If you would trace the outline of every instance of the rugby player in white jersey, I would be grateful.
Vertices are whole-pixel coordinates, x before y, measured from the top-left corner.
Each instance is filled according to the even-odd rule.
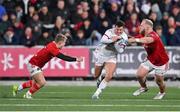
[[[112,78],[115,71],[116,70],[117,56],[118,53],[122,53],[123,52],[127,42],[128,38],[127,34],[124,31],[124,22],[122,21],[117,21],[114,28],[108,29],[103,36],[100,41],[100,44],[98,45],[96,49],[93,53],[95,61],[95,73],[94,78],[97,79],[97,88],[96,92],[92,95],[92,99],[99,99],[99,95],[103,92],[101,91],[106,88],[107,84],[111,79]],[[103,68],[105,69],[106,73],[104,77],[102,79],[101,75],[102,77],[101,73]]]

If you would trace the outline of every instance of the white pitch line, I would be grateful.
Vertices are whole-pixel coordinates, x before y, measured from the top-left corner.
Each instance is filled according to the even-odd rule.
[[[87,99],[76,99],[78,98],[74,99],[70,99],[66,98],[62,99],[61,98],[57,99],[56,97],[56,99],[52,98],[36,98],[38,99],[34,98],[29,100],[32,101],[30,100],[37,101],[47,101],[45,100],[52,101],[65,101],[63,100],[70,101],[112,101],[110,102],[117,101],[121,101],[121,102],[125,101],[130,102],[128,101],[134,102],[132,101],[139,102],[150,102],[154,101],[165,102],[179,102],[180,100],[172,100],[174,99],[166,100],[165,99],[161,100],[147,99],[102,99],[104,98],[97,100],[92,100],[91,98]],[[25,99],[21,98],[23,99],[17,98],[1,98],[0,100],[3,100],[1,99],[8,101],[6,100],[15,101],[19,101],[17,100],[25,101],[23,100],[28,101],[28,99]]]
[[[120,105],[116,105],[104,104],[100,105],[96,104],[97,105],[93,104],[94,105],[86,104],[81,105],[73,104],[66,104],[68,105],[62,104],[0,104],[0,107],[6,106],[10,106],[13,107],[11,106],[20,107],[18,106],[22,107],[20,106],[29,107],[56,107],[60,106],[67,107],[78,107],[76,106],[81,107],[128,107],[126,106],[130,107],[128,106],[135,107],[164,107],[173,108],[171,107],[176,108],[180,108],[180,105],[133,105],[135,104],[129,105],[122,105],[124,104]]]
[[[39,94],[92,94],[92,92],[39,92]],[[111,93],[104,93],[102,94],[106,94],[119,95],[117,94],[121,95],[123,94],[127,95],[132,94],[132,93],[125,92],[123,93],[113,92]]]
[[[90,92],[62,92],[64,91],[60,92],[62,91],[54,92],[48,92],[44,91],[46,92],[39,92],[39,94],[45,94],[43,93],[48,94],[58,94],[56,93],[61,94],[93,94]],[[113,92],[109,93],[106,92],[102,94],[105,94],[112,95],[110,94],[115,95],[122,95],[120,94],[130,95],[133,93],[129,92]],[[149,96],[149,94],[154,95],[156,95],[156,93],[147,93]],[[172,95],[177,95],[177,93],[169,93]],[[168,93],[167,92],[167,94],[168,94]]]

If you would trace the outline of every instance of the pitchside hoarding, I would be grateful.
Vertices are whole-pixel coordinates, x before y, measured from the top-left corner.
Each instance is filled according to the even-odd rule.
[[[142,61],[146,58],[146,53],[143,47],[127,47],[123,53],[122,54],[118,54],[117,59],[117,67],[116,71],[114,75],[114,77],[135,77],[136,72],[138,67]],[[166,76],[179,77],[180,77],[180,47],[168,47],[165,49],[167,49],[170,59],[170,68],[166,74]],[[92,57],[92,53],[94,49],[92,47],[91,52],[91,56],[90,56],[92,60],[91,65],[91,74],[94,74],[94,61]],[[153,71],[149,74],[153,74],[154,71]],[[105,73],[104,69],[103,72],[104,73]]]
[[[95,48],[81,47],[71,47],[67,48],[64,48],[62,52],[68,55],[75,56],[82,56],[84,57],[84,61],[80,63],[74,62],[66,62],[56,58],[54,58],[48,63],[47,63],[43,69],[46,77],[92,77],[94,72],[94,61],[92,57],[92,52]],[[35,53],[42,47],[38,47],[28,48],[20,46],[1,46],[0,49],[0,77],[29,77],[29,74],[27,70],[26,65],[27,62],[33,55]],[[114,77],[135,77],[135,74],[138,67],[141,62],[145,59],[146,55],[146,53],[142,47],[127,47],[124,53],[118,55],[117,62],[117,69],[114,75]],[[170,59],[170,69],[167,73],[167,76],[178,77],[180,77],[180,47],[168,47],[167,49]],[[105,73],[105,71],[102,72]]]
[[[54,58],[48,63],[43,67],[44,75],[47,77],[86,77],[89,73],[89,49],[85,48],[66,48],[60,51],[63,53],[72,56],[82,56],[84,57],[84,61],[79,63],[77,62],[66,62],[62,60],[55,58]],[[15,47],[10,46],[12,47],[0,47],[0,77],[28,77],[30,76],[27,70],[26,65],[26,64],[31,57],[42,47],[29,48],[23,47],[18,46],[20,47],[13,46]]]

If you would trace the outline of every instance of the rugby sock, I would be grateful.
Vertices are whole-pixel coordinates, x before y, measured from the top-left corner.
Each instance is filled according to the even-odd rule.
[[[23,89],[28,88],[32,86],[32,80],[28,80],[30,81],[25,82],[18,87],[18,89],[19,91]]]
[[[100,89],[102,90],[106,88],[108,82],[106,81],[104,80],[106,79],[103,79],[100,84],[99,86],[99,90]]]
[[[31,95],[32,95],[28,90],[26,94]]]
[[[33,83],[33,84],[29,90],[30,93],[32,94],[39,90],[41,88],[37,83]]]
[[[106,88],[107,84],[108,83],[104,80],[106,79],[103,79],[100,84],[98,89],[96,90],[95,94],[98,95],[102,92],[102,90]]]

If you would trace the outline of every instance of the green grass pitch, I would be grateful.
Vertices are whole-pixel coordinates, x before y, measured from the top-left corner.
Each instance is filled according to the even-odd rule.
[[[138,88],[135,87],[109,87],[105,90],[103,92],[99,100],[92,100],[91,97],[96,88],[91,86],[46,86],[33,96],[33,99],[27,100],[29,99],[24,99],[22,98],[23,94],[28,90],[25,90],[18,94],[17,97],[12,97],[12,96],[11,92],[12,88],[11,86],[0,86],[0,111],[52,111],[50,110],[57,111],[169,111],[167,112],[174,111],[180,111],[180,88],[171,87],[167,88],[167,93],[164,99],[162,100],[153,100],[153,97],[157,94],[158,90],[158,88],[152,87],[150,87],[148,92],[141,95],[137,97],[132,96],[132,92]]]

